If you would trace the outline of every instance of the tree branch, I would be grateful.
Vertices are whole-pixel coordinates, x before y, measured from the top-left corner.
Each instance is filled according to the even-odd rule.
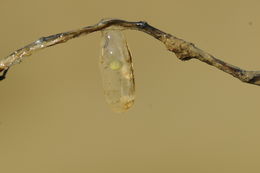
[[[197,59],[208,64],[217,68],[237,78],[243,82],[258,85],[260,86],[260,71],[250,71],[244,70],[218,59],[206,52],[196,47],[194,44],[178,38],[170,34],[164,32],[152,26],[147,23],[142,21],[138,22],[132,22],[116,19],[110,19],[106,20],[102,20],[98,23],[94,25],[85,27],[80,29],[62,33],[57,34],[41,38],[34,42],[22,48],[15,51],[8,56],[4,58],[0,59],[0,72],[4,72],[4,77],[8,69],[15,64],[19,63],[26,56],[30,56],[34,52],[57,44],[64,43],[71,39],[92,33],[93,32],[99,31],[109,27],[112,27],[116,29],[128,29],[141,31],[150,35],[162,42],[166,47],[170,51],[176,54],[176,55],[180,60],[184,61],[192,59]]]

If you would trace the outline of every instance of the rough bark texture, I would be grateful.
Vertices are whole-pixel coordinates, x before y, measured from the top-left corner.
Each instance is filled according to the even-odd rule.
[[[237,78],[243,82],[258,85],[260,85],[260,71],[248,71],[227,63],[221,60],[216,58],[208,53],[196,47],[194,44],[178,38],[170,34],[164,32],[150,25],[146,22],[141,21],[139,22],[132,22],[116,19],[108,19],[106,20],[102,20],[98,23],[94,25],[85,27],[80,29],[62,33],[57,34],[41,38],[34,42],[22,48],[15,51],[8,56],[4,58],[0,59],[0,72],[4,72],[1,79],[5,79],[4,78],[8,69],[15,64],[20,62],[26,56],[30,56],[34,51],[46,48],[57,44],[64,43],[71,39],[105,29],[105,28],[112,27],[118,29],[128,29],[141,31],[150,35],[162,42],[166,47],[170,51],[176,54],[176,55],[180,60],[185,61],[192,59],[197,59],[208,64],[217,68]]]

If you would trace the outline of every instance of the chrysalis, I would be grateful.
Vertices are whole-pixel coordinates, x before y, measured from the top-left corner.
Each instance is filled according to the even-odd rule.
[[[106,29],[101,32],[102,36],[101,45],[102,47],[100,59],[100,68],[103,80],[103,85],[106,101],[115,112],[123,112],[127,110],[132,106],[134,102],[135,92],[135,87],[133,69],[132,60],[130,52],[128,48],[126,40],[123,34],[120,30],[112,29]]]

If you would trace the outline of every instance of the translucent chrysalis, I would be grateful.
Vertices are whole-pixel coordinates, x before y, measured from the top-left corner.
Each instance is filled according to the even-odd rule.
[[[101,31],[102,36],[101,43],[100,69],[103,81],[103,85],[105,97],[106,101],[115,112],[123,112],[127,110],[132,106],[134,102],[135,92],[135,86],[133,68],[131,55],[129,50],[127,44],[126,40],[123,34],[120,30],[112,29],[108,29]]]

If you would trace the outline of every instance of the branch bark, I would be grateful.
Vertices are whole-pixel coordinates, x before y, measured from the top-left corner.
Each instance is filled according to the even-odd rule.
[[[8,69],[12,66],[22,61],[23,57],[30,56],[34,52],[48,47],[67,42],[68,40],[102,30],[106,28],[111,27],[118,29],[128,29],[141,31],[148,34],[152,36],[163,43],[169,51],[173,52],[180,60],[185,61],[192,59],[196,59],[206,63],[217,68],[222,71],[227,73],[240,80],[243,82],[252,84],[260,86],[260,71],[251,71],[245,70],[225,62],[202,50],[198,48],[192,43],[186,41],[164,32],[154,27],[143,21],[137,22],[132,22],[116,19],[110,19],[106,20],[102,20],[98,23],[94,25],[71,31],[57,34],[45,37],[43,37],[28,45],[15,51],[8,56],[4,58],[0,59],[0,72],[4,71],[4,76]]]

